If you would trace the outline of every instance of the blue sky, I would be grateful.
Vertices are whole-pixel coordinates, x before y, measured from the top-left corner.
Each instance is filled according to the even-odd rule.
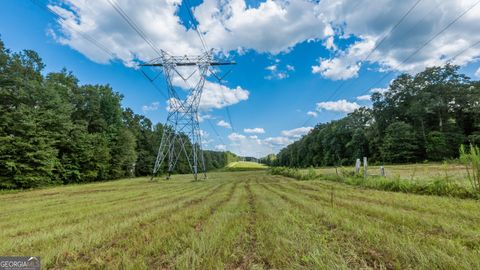
[[[238,63],[222,85],[210,77],[201,113],[204,118],[209,118],[221,138],[217,137],[216,133],[205,120],[201,122],[206,148],[229,150],[242,155],[262,156],[276,152],[287,144],[297,139],[317,123],[340,118],[359,106],[369,106],[368,94],[375,88],[386,88],[390,80],[401,72],[415,73],[428,66],[441,64],[461,52],[453,62],[462,66],[461,70],[474,79],[480,78],[480,46],[472,46],[479,41],[480,6],[474,6],[474,0],[452,1],[418,0],[404,1],[384,0],[358,5],[356,1],[342,1],[325,0],[314,2],[301,0],[281,1],[229,0],[231,1],[191,1],[195,8],[194,13],[203,31],[208,45],[216,49],[217,55],[226,55]],[[5,0],[0,2],[0,34],[7,47],[14,51],[31,48],[40,54],[46,65],[46,72],[57,71],[64,67],[74,72],[82,84],[109,84],[124,96],[123,105],[149,117],[154,122],[163,122],[166,117],[166,99],[132,66],[141,61],[147,61],[155,56],[154,52],[118,15],[107,0],[39,1],[65,16],[66,24],[28,0]],[[175,54],[198,53],[202,46],[190,26],[184,3],[179,0],[145,1],[115,0],[158,47]],[[466,10],[473,6],[468,12],[420,51],[409,58],[412,53]],[[116,57],[110,56],[83,38],[78,32],[86,34],[115,53]],[[165,91],[164,77],[160,76],[155,82],[161,90]],[[226,104],[229,108],[234,129],[230,127],[225,108]],[[386,75],[381,83],[373,84]],[[410,10],[406,18],[400,20]]]

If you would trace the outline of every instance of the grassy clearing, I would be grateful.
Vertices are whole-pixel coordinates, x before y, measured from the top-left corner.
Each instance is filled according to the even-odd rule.
[[[338,183],[318,180],[296,181],[286,177],[267,174],[263,171],[211,173],[206,181],[192,182],[189,175],[175,177],[169,181],[150,182],[144,178],[85,185],[68,186],[0,195],[0,255],[41,255],[43,267],[57,269],[71,268],[184,269],[350,269],[364,268],[385,269],[480,269],[480,202],[473,200],[463,200],[445,197],[425,196],[361,189]]]
[[[472,180],[469,180],[466,169],[464,165],[434,164],[426,164],[424,165],[394,165],[386,167],[387,173],[387,177],[382,177],[378,174],[371,174],[376,170],[380,171],[380,168],[375,166],[369,167],[367,179],[363,177],[363,171],[358,175],[354,175],[353,168],[318,168],[300,169],[281,167],[271,168],[270,173],[274,175],[281,175],[293,178],[299,180],[306,180],[319,179],[333,181],[355,186],[380,190],[428,195],[449,196],[463,198],[480,199],[480,191],[472,185]],[[410,169],[410,178],[406,178]],[[397,172],[393,178],[392,172]]]
[[[249,171],[262,170],[266,170],[268,167],[265,165],[260,163],[244,161],[238,161],[236,162],[232,162],[226,166],[225,171]]]
[[[466,169],[464,165],[457,163],[428,163],[424,164],[415,164],[393,165],[384,165],[387,179],[397,180],[397,179],[414,181],[417,182],[426,182],[433,181],[437,179],[444,179],[446,178],[451,182],[461,186],[469,186],[468,178]],[[318,174],[332,176],[346,172],[354,172],[354,166],[340,167],[336,170],[334,167],[316,168],[315,170]],[[371,176],[380,176],[380,166],[368,166],[368,174]],[[302,172],[305,172],[309,169],[303,169]]]

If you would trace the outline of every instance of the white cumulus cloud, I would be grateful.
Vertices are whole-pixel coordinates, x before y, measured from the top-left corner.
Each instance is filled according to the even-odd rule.
[[[414,56],[408,57],[418,48],[474,4],[476,0],[447,1],[424,0],[392,31],[394,26],[417,0],[385,0],[361,2],[357,0],[325,0],[319,1],[297,0],[266,0],[253,7],[244,0],[205,0],[194,8],[194,13],[208,45],[225,54],[234,51],[242,53],[249,50],[270,54],[289,53],[295,45],[304,42],[317,42],[333,52],[331,58],[319,59],[318,64],[312,66],[312,71],[330,79],[339,80],[357,77],[363,62],[375,64],[382,70],[392,70],[414,72],[428,66],[441,64],[464,50],[470,48],[452,62],[461,65],[474,61],[480,54],[480,46],[469,47],[480,39],[480,32],[477,28],[480,8],[473,8]],[[121,60],[128,66],[133,66],[139,61],[147,61],[158,56],[139,35],[135,33],[107,1],[65,0],[52,2],[51,7],[64,17],[50,33],[58,42],[69,46],[96,62],[107,63],[115,58]],[[181,0],[115,0],[155,46],[177,55],[201,53],[201,46],[193,28],[185,26],[180,8],[185,8]],[[114,56],[107,54],[83,38],[84,33],[112,52]],[[335,45],[335,40],[354,38],[355,42],[344,48]],[[378,48],[366,59],[374,47],[379,44]]]
[[[195,14],[199,21],[201,29],[208,29],[206,36],[207,43],[216,48],[221,48],[226,51],[235,50],[241,48],[276,54],[282,52],[288,51],[297,44],[307,40],[323,39],[330,30],[330,25],[324,21],[323,16],[315,9],[317,5],[313,2],[304,0],[284,1],[265,0],[256,7],[248,7],[245,0],[228,0],[224,1],[210,0],[205,0],[203,4],[195,9]]]
[[[160,107],[160,102],[155,102],[151,103],[152,104],[142,106],[142,110],[143,112],[154,111],[158,110]]]
[[[371,96],[369,95],[360,95],[362,96],[357,96],[356,99],[360,101],[366,101],[370,100]]]
[[[218,144],[220,145],[216,145],[215,148],[216,150],[221,151],[226,151],[227,147],[226,149],[226,145],[222,144]]]
[[[247,137],[241,134],[236,133],[232,133],[228,135],[229,140],[234,141],[238,141],[242,140],[246,138]]]
[[[268,66],[264,69],[271,71],[276,71],[277,69],[277,65],[270,65],[272,66]]]
[[[479,67],[475,73],[475,76],[480,77],[480,69]]]
[[[327,110],[337,112],[341,112],[348,113],[352,112],[360,107],[361,106],[354,102],[348,102],[347,100],[343,99],[342,100],[334,101],[320,102],[316,104],[316,106],[317,110],[321,111],[322,110]]]
[[[374,42],[358,42],[350,46],[346,52],[340,52],[338,57],[329,59],[319,59],[319,65],[312,66],[312,73],[316,73],[320,74],[324,77],[334,80],[343,80],[355,77],[357,77],[359,71],[361,66],[359,59],[365,57],[368,53],[374,46]]]
[[[237,86],[236,88],[231,89],[226,86],[206,81],[204,86],[204,90],[202,96],[199,107],[201,110],[218,109],[239,103],[239,102],[248,100],[249,96],[249,92],[241,87]]]
[[[217,126],[218,126],[229,129],[231,128],[231,125],[225,121],[223,120],[221,120],[217,122]]]
[[[264,142],[267,144],[272,146],[273,147],[284,147],[293,142],[292,140],[286,137],[279,136],[277,137],[270,137],[265,139]]]
[[[246,133],[252,133],[261,134],[265,133],[265,130],[262,128],[258,128],[259,127],[255,128],[245,128],[244,131]]]
[[[306,0],[284,1],[267,0],[256,7],[249,7],[244,0],[205,0],[193,9],[194,14],[199,24],[199,28],[205,32],[205,40],[208,45],[223,52],[253,50],[276,54],[289,51],[296,44],[309,40],[320,40],[332,33],[331,26],[316,8],[317,4]],[[129,64],[136,59],[149,60],[157,56],[154,50],[136,33],[130,27],[107,1],[65,0],[60,4],[52,4],[53,8],[64,17],[65,21],[57,20],[60,25],[58,41],[79,51],[94,61],[104,63],[109,61],[111,57],[100,51],[83,38],[78,32],[88,34],[115,54],[114,56]],[[194,29],[185,26],[179,17],[182,0],[115,0],[118,5],[152,42],[157,47],[177,55],[201,53],[201,45]]]
[[[312,111],[308,111],[307,114],[308,115],[312,117],[317,117],[318,113],[317,115],[317,112]]]
[[[379,93],[383,95],[384,94],[390,90],[387,88],[373,88],[372,90],[371,88],[369,92],[373,94],[374,93]]]
[[[327,78],[337,80],[357,77],[362,62],[366,62],[378,64],[381,70],[393,70],[412,73],[417,72],[428,66],[441,65],[476,42],[480,39],[480,33],[476,27],[480,13],[480,8],[474,8],[453,24],[417,53],[415,51],[442,30],[476,2],[475,0],[447,1],[425,0],[418,4],[412,11],[397,27],[393,29],[402,17],[418,0],[399,1],[395,0],[386,0],[361,2],[357,0],[324,0],[319,2],[317,7],[332,24],[341,38],[356,37],[358,41],[344,49],[337,49],[333,58],[327,59],[320,59],[319,65],[313,66],[311,71],[318,73]],[[480,47],[472,47],[458,57],[453,59],[453,63],[462,65],[472,61],[480,54]],[[332,48],[331,42],[327,40],[325,47]],[[377,47],[374,52],[373,47]]]
[[[280,133],[284,136],[294,138],[299,138],[304,135],[308,133],[309,131],[313,129],[313,127],[299,127],[301,128],[297,128],[289,130],[284,130]]]
[[[267,155],[273,153],[277,153],[280,149],[293,142],[291,139],[284,137],[271,137],[264,139],[260,139],[255,135],[246,136],[238,133],[232,133],[227,137],[230,141],[229,150],[241,156],[251,156],[259,158]]]
[[[266,70],[270,71],[270,75],[265,76],[265,79],[270,80],[278,79],[279,80],[285,79],[289,77],[289,72],[291,72],[295,71],[295,70],[294,66],[288,65],[284,65],[286,66],[282,69],[278,63],[281,62],[277,59],[276,58],[276,63],[272,65],[265,68]]]
[[[212,115],[208,114],[203,114],[199,113],[198,116],[198,118],[199,122],[203,122],[204,120],[215,119]]]

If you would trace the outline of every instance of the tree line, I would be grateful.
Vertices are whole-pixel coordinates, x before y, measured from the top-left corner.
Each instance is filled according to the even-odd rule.
[[[26,50],[19,52],[12,52],[4,47],[3,43],[0,39],[0,188],[6,189],[19,188],[27,188],[57,184],[80,183],[147,175],[151,174],[162,134],[165,127],[161,124],[154,125],[147,117],[135,113],[129,108],[122,108],[121,103],[123,96],[107,85],[79,85],[78,79],[70,72],[64,70],[43,75],[44,64],[36,51]],[[223,168],[227,163],[238,158],[233,154],[228,152],[205,151],[205,160],[207,169]],[[186,173],[190,172],[186,158],[181,156],[176,168],[176,173]]]
[[[441,67],[431,67],[415,75],[402,74],[390,83],[388,91],[372,93],[371,99],[373,104],[371,108],[363,107],[358,109],[339,120],[316,125],[313,130],[299,140],[282,149],[276,157],[264,157],[263,162],[272,165],[296,167],[353,165],[357,158],[368,157],[372,161],[378,163],[401,163],[431,161],[439,161],[458,158],[460,145],[465,144],[480,145],[480,82],[472,80],[464,74],[460,74],[458,66],[448,64]]]

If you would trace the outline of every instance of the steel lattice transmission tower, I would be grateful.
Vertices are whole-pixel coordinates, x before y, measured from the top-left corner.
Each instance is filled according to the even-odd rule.
[[[205,179],[206,177],[206,171],[204,158],[202,150],[201,134],[198,117],[198,110],[206,78],[212,66],[234,65],[234,62],[225,62],[215,61],[212,55],[212,50],[199,55],[189,56],[173,56],[162,50],[160,57],[152,60],[141,66],[161,67],[167,83],[169,103],[168,114],[153,171],[152,180],[161,170],[163,162],[167,162],[167,179],[169,179],[181,155],[185,155],[195,180],[197,179],[199,173],[203,173]],[[186,91],[186,95],[181,95],[174,84],[174,80],[179,78],[183,81],[182,91]],[[182,75],[185,70],[190,74],[188,76]],[[191,145],[188,144],[190,140]]]

